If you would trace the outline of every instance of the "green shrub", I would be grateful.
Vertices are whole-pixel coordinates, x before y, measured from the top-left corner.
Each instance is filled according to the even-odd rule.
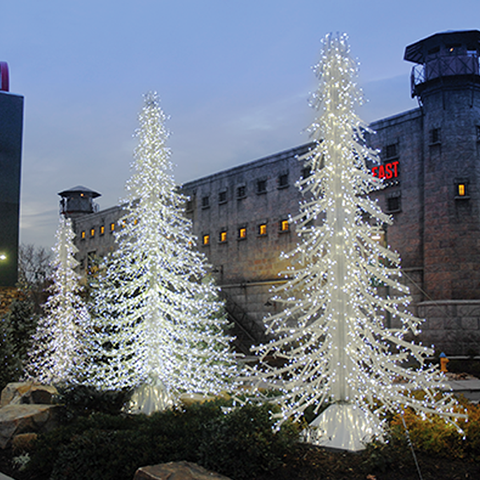
[[[462,434],[455,427],[445,422],[440,416],[433,415],[423,419],[408,408],[403,416],[415,450],[431,455],[453,459],[465,459],[475,461],[480,461],[480,405],[474,405],[464,399],[460,401],[459,411],[467,410],[468,420],[458,420],[458,426],[463,430]],[[405,432],[401,414],[396,414],[390,423],[392,437],[399,439],[405,436]]]
[[[59,388],[59,394],[55,402],[65,405],[67,411],[71,418],[79,416],[87,416],[94,412],[99,412],[114,415],[118,415],[131,396],[132,392],[128,390],[116,391],[102,391],[91,387],[80,385]]]
[[[230,414],[219,417],[207,424],[203,434],[202,442],[199,449],[199,463],[212,470],[217,471],[236,479],[249,479],[259,473],[272,471],[282,465],[282,459],[288,452],[292,450],[298,439],[298,430],[289,422],[285,423],[278,432],[274,430],[274,422],[272,418],[271,405],[255,406],[248,404],[241,408],[233,410]]]
[[[41,477],[56,480],[98,479],[105,480],[131,480],[136,469],[146,465],[185,460],[194,462],[239,480],[253,478],[257,473],[270,470],[281,465],[283,456],[292,449],[298,437],[296,429],[288,423],[278,432],[273,431],[269,408],[249,405],[224,413],[225,401],[217,401],[156,413],[148,417],[143,415],[111,415],[96,413],[86,417],[78,417],[68,425],[51,433],[39,437],[28,468],[38,476],[41,471]]]

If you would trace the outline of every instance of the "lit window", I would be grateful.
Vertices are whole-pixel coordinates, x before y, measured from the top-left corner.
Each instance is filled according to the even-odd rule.
[[[87,232],[83,231],[81,233],[81,239],[85,239],[86,237],[86,233]]]
[[[468,199],[469,197],[468,186],[467,182],[460,182],[456,184],[456,198],[459,199]]]
[[[204,236],[203,234],[203,245],[209,245],[210,243],[210,236],[209,234],[205,234]]]
[[[110,232],[113,232],[115,229],[115,223],[111,223],[110,226]]]
[[[105,229],[106,228],[102,225],[101,227],[100,225],[100,235],[104,235]]]
[[[245,227],[241,227],[238,232],[238,237],[239,239],[243,239],[246,238],[247,234],[247,229]]]
[[[219,241],[222,242],[226,242],[227,240],[227,231],[221,231],[219,237]]]
[[[280,223],[280,231],[283,232],[289,231],[289,224],[288,220],[282,220]]]
[[[261,224],[259,225],[259,229],[258,231],[259,235],[266,235],[267,233],[267,225],[265,224]]]
[[[91,228],[90,232],[90,236],[93,237],[95,236],[95,228]]]

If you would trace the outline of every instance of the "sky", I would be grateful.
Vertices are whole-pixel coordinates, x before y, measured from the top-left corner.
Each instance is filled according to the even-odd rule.
[[[473,19],[480,18],[480,1],[471,0],[220,0],[0,0],[0,61],[8,62],[10,73],[10,92],[25,96],[22,174],[20,242],[48,247],[53,245],[58,219],[58,192],[81,184],[103,195],[97,199],[101,209],[116,205],[124,195],[124,186],[129,177],[135,140],[133,136],[145,92],[157,91],[167,116],[176,182],[183,183],[309,142],[305,130],[313,119],[314,112],[308,105],[309,94],[316,89],[316,80],[311,67],[319,60],[322,38],[330,32],[348,33],[352,54],[359,62],[359,83],[368,101],[358,112],[367,123],[417,107],[409,92],[409,76],[412,65],[403,60],[405,46],[433,34],[449,30],[468,30],[478,28]]]

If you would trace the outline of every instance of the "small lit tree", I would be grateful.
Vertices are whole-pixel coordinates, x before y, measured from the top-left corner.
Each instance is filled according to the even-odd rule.
[[[77,250],[73,242],[74,236],[70,219],[61,216],[56,235],[56,243],[53,249],[54,258],[51,264],[52,272],[52,284],[49,288],[50,295],[44,307],[44,314],[39,320],[26,368],[27,377],[43,383],[70,384],[82,381],[83,372],[84,342],[88,335],[89,317],[87,310],[80,295],[79,276],[74,270],[79,264],[74,257]]]
[[[425,356],[432,353],[429,349],[405,340],[407,333],[418,334],[420,321],[408,312],[408,289],[400,283],[399,257],[374,240],[381,232],[381,224],[392,222],[367,195],[379,185],[366,166],[368,161],[378,162],[377,154],[366,146],[363,133],[368,129],[357,116],[354,108],[361,98],[354,81],[357,65],[350,57],[346,35],[325,37],[322,59],[315,69],[320,82],[312,103],[319,114],[309,129],[315,145],[306,158],[312,174],[298,183],[305,196],[300,215],[296,219],[301,240],[296,249],[287,256],[292,259],[292,267],[285,275],[290,278],[286,284],[278,288],[276,301],[286,306],[282,312],[267,319],[269,331],[275,334],[274,340],[255,349],[262,361],[271,356],[284,360],[282,367],[274,367],[264,363],[260,376],[262,383],[281,390],[282,421],[292,416],[299,417],[310,407],[317,413],[328,404],[333,404],[316,419],[313,438],[326,445],[353,450],[362,449],[362,442],[381,432],[380,421],[382,411],[397,411],[409,406],[422,414],[435,413],[451,418],[453,401],[449,396],[438,398],[435,390],[441,385],[441,377],[434,368],[404,369],[404,364],[413,360],[422,368]],[[381,283],[389,286],[394,295],[380,296],[375,286]],[[384,325],[386,311],[399,328],[387,329]],[[421,396],[413,395],[414,390],[422,392]]]
[[[207,267],[204,256],[195,247],[196,239],[192,236],[192,224],[184,215],[185,198],[178,190],[173,178],[170,151],[166,144],[168,134],[164,124],[166,118],[155,93],[148,93],[139,117],[140,127],[137,132],[139,143],[135,151],[132,177],[127,184],[128,195],[125,206],[125,213],[116,236],[117,249],[110,256],[99,279],[97,288],[93,290],[95,302],[95,332],[92,345],[92,356],[96,359],[91,369],[91,383],[102,389],[137,388],[142,385],[163,386],[167,398],[174,400],[182,392],[207,394],[219,392],[227,388],[235,370],[233,355],[230,351],[230,337],[225,334],[226,320],[216,287],[207,275]]]

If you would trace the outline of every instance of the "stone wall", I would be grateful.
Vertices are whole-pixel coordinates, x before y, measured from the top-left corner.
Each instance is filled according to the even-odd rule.
[[[420,318],[426,318],[425,322],[422,326],[422,332],[419,338],[425,345],[429,346],[434,345],[437,353],[445,352],[448,355],[480,355],[480,300],[446,300],[444,301],[428,301],[422,302],[417,305],[417,313]]]

